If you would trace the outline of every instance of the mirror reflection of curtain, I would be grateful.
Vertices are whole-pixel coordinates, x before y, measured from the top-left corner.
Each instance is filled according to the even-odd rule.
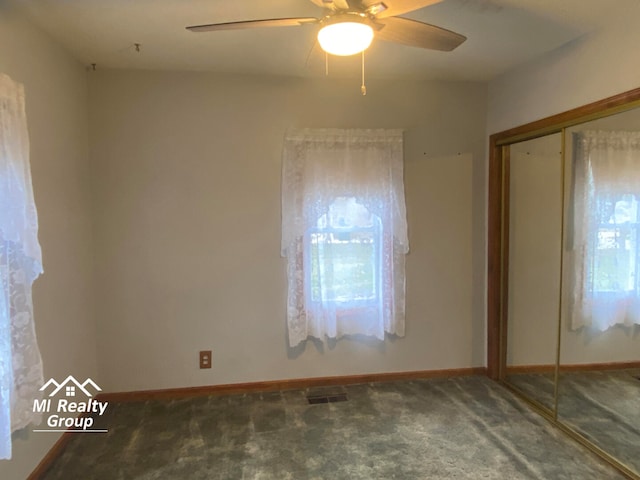
[[[572,283],[570,304],[572,328],[576,329],[585,326],[602,331],[619,324],[627,325],[640,324],[640,296],[639,292],[640,256],[639,220],[640,184],[640,132],[606,131],[584,131],[574,134],[573,179],[573,204],[572,247],[569,255]]]

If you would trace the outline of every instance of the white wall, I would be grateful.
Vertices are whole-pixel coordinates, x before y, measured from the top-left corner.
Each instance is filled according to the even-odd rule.
[[[199,73],[100,71],[90,74],[90,139],[95,199],[100,374],[109,390],[133,390],[324,376],[480,366],[485,363],[484,306],[484,131],[486,92],[484,84],[458,83],[369,82],[367,97],[360,96],[358,79],[339,81],[227,76]],[[287,350],[285,327],[286,284],[285,260],[280,257],[280,160],[283,135],[288,127],[376,127],[405,129],[406,189],[411,251],[407,259],[407,336],[380,344],[343,339],[327,349],[308,341],[305,349]],[[197,351],[213,349],[213,369],[197,369]]]
[[[487,132],[491,134],[558,113],[638,87],[640,83],[640,65],[637,61],[637,46],[640,41],[640,30],[637,25],[640,14],[640,3],[617,12],[607,29],[584,36],[521,67],[504,74],[489,82],[489,94]]]
[[[95,349],[95,325],[93,321],[92,276],[92,241],[89,205],[90,200],[87,137],[87,90],[85,69],[42,33],[0,3],[0,71],[25,85],[27,114],[31,151],[31,165],[35,199],[39,216],[39,237],[42,247],[45,274],[35,282],[33,296],[37,335],[43,359],[45,377],[65,378],[69,373],[84,379],[89,376],[97,379],[97,365]],[[0,460],[0,479],[24,479],[34,468],[56,439],[55,434],[31,433],[28,428],[13,435],[13,460]]]

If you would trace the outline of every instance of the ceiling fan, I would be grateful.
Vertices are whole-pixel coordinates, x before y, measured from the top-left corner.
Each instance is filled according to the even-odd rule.
[[[421,48],[444,51],[452,51],[467,39],[464,36],[437,26],[397,16],[438,3],[443,0],[309,0],[325,10],[322,18],[306,17],[262,19],[190,26],[185,28],[193,32],[205,32],[236,29],[314,25],[319,26],[318,42],[323,50],[330,54],[344,56],[360,53],[368,48],[374,37],[382,40]]]

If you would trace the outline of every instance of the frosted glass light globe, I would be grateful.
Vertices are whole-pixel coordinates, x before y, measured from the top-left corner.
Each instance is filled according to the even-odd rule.
[[[372,41],[374,34],[372,27],[364,23],[358,22],[347,21],[330,24],[325,26],[318,32],[318,40],[323,50],[332,55],[347,56],[359,53],[368,48]]]

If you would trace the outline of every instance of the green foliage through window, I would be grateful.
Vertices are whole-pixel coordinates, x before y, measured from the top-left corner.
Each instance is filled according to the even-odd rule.
[[[379,219],[351,197],[340,197],[331,205],[329,213],[318,219],[317,227],[308,231],[307,240],[309,271],[308,284],[311,302],[336,302],[343,303],[354,302],[358,303],[375,301],[379,294],[379,285],[381,230]]]

